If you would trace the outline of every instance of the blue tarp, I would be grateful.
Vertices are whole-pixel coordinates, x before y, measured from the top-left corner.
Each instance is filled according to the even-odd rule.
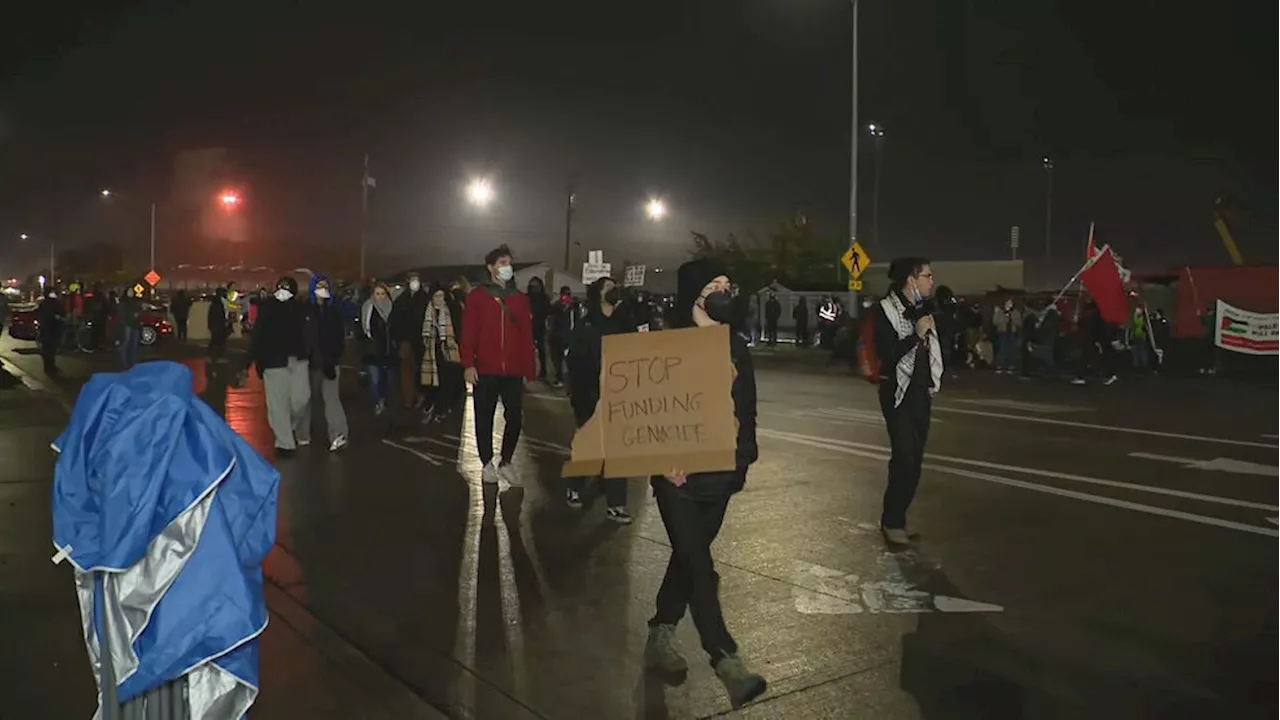
[[[98,598],[111,618],[113,661],[122,702],[166,682],[187,675],[192,719],[240,717],[256,698],[258,683],[257,637],[265,628],[268,615],[263,593],[262,562],[275,541],[279,473],[194,394],[192,373],[185,365],[150,361],[124,373],[95,375],[82,389],[68,426],[53,446],[59,453],[53,492],[54,545],[74,564],[88,651],[96,671],[102,617],[92,611]],[[96,590],[91,576],[103,572],[102,588]]]

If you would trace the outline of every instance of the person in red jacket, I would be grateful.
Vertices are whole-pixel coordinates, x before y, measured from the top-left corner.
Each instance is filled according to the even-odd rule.
[[[505,244],[486,254],[485,261],[490,276],[489,281],[473,289],[467,296],[460,343],[461,363],[466,381],[473,386],[473,395],[477,451],[483,465],[482,478],[485,483],[497,483],[501,480],[511,486],[521,484],[511,463],[522,427],[524,383],[534,379],[536,370],[531,308],[528,298],[515,287],[511,251]],[[503,403],[505,424],[500,457],[495,463],[493,447],[494,418],[499,400]]]

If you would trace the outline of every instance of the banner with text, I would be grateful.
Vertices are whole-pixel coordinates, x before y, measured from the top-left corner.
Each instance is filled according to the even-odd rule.
[[[729,330],[726,326],[609,335],[603,338],[599,402],[593,416],[578,430],[572,442],[571,457],[563,469],[563,477],[629,477],[661,475],[677,470],[689,473],[732,470],[735,466],[736,428],[731,390],[734,371],[730,357]]]
[[[1217,304],[1217,318],[1215,333],[1215,343],[1218,347],[1235,352],[1256,355],[1277,355],[1280,344],[1280,334],[1277,323],[1278,315],[1274,313],[1257,313],[1239,309],[1218,299]]]

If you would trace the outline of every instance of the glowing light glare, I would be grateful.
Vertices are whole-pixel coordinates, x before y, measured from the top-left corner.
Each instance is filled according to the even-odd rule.
[[[646,212],[650,219],[655,221],[660,220],[666,215],[667,209],[664,202],[658,198],[651,198],[646,205]]]
[[[39,275],[38,278],[39,285],[43,286],[46,284],[47,280],[45,276],[43,275]]]
[[[491,182],[486,178],[478,178],[471,181],[467,187],[467,196],[469,201],[474,205],[482,207],[487,206],[492,200],[494,196],[494,191]]]
[[[99,194],[105,198],[109,198],[114,193],[109,189],[102,189]]]
[[[31,237],[27,234],[25,233],[21,233],[23,234],[20,234],[20,239],[25,241],[29,239]]]
[[[233,192],[225,192],[220,199],[221,203],[225,206],[236,206],[240,201],[240,197]]]

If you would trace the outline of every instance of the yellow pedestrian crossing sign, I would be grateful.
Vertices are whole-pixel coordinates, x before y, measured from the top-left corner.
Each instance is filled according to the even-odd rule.
[[[865,272],[871,261],[869,256],[858,242],[854,242],[842,257],[840,261],[850,274],[851,280],[856,280]]]

